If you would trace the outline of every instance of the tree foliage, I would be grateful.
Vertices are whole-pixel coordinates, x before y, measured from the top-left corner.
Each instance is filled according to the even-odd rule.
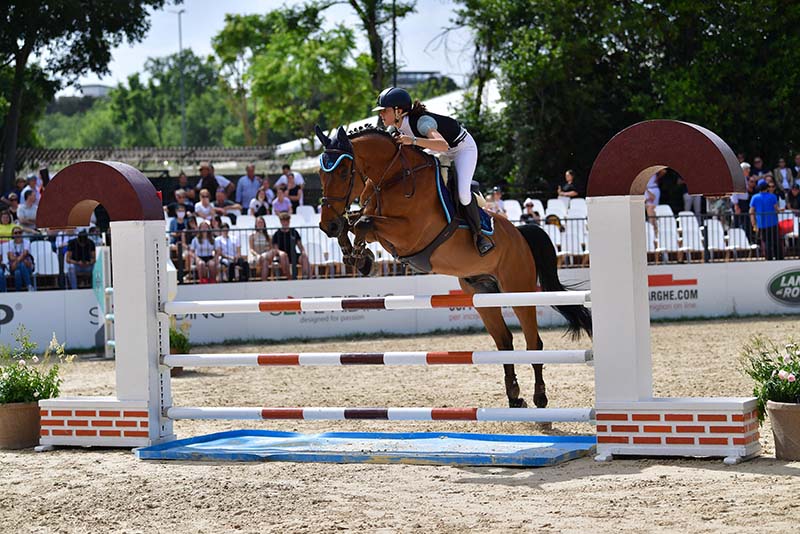
[[[259,128],[268,127],[290,132],[294,135],[314,141],[314,124],[338,125],[348,122],[366,111],[373,95],[369,79],[370,57],[364,54],[356,54],[354,33],[340,24],[329,30],[322,30],[317,4],[308,4],[300,10],[286,8],[272,12],[266,16],[276,18],[269,40],[260,50],[254,52],[247,76],[250,81],[253,98],[257,101],[256,122]]]
[[[487,80],[486,69],[499,77],[508,131],[492,130],[493,121],[487,121],[486,134],[513,137],[513,180],[523,190],[554,189],[566,168],[574,168],[585,178],[598,151],[618,131],[642,119],[667,118],[696,122],[716,132],[736,150],[773,160],[799,147],[800,125],[790,112],[798,107],[798,84],[794,53],[800,45],[800,35],[789,30],[800,24],[800,5],[778,0],[736,0],[723,2],[598,0],[534,0],[524,3],[507,0],[462,0],[455,21],[474,30],[476,40],[476,84]],[[473,111],[472,130],[484,127],[480,114]]]
[[[3,185],[6,190],[13,182],[15,171],[15,155],[22,112],[22,99],[27,87],[26,81],[33,66],[29,63],[33,57],[45,58],[40,70],[50,79],[70,83],[87,72],[104,74],[111,59],[111,50],[125,40],[131,43],[141,40],[149,28],[149,9],[161,9],[167,0],[135,0],[124,2],[113,0],[45,0],[34,2],[26,0],[9,0],[0,7],[0,62],[14,69],[10,93],[5,99],[8,103],[4,117],[3,154]]]

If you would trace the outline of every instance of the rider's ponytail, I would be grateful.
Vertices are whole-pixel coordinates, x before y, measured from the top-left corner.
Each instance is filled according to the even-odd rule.
[[[422,115],[426,110],[426,106],[419,101],[420,100],[415,100],[413,105],[411,109],[408,114],[408,115],[413,117]]]

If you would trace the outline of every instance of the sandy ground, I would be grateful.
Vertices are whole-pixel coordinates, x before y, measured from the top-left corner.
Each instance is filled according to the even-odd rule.
[[[0,532],[148,533],[297,532],[365,531],[370,532],[753,532],[797,532],[800,519],[800,463],[776,461],[768,422],[761,430],[764,456],[736,466],[725,466],[720,460],[628,459],[599,464],[587,457],[550,468],[526,469],[367,465],[158,463],[137,461],[129,450],[63,449],[48,453],[0,451]],[[455,366],[451,367],[202,369],[172,381],[176,405],[322,406],[506,406],[500,368]],[[751,334],[761,332],[780,342],[797,329],[797,321],[788,318],[661,324],[652,326],[655,393],[660,396],[745,396],[752,388],[735,366],[739,349]],[[449,423],[311,422],[293,421],[269,423],[180,421],[175,427],[179,437],[247,427],[310,432],[330,430],[425,430],[539,433],[532,425],[517,423]],[[479,334],[308,343],[262,347],[210,347],[201,352],[346,350],[351,351],[492,349],[488,336]],[[583,366],[550,366],[545,370],[551,407],[590,406],[593,399],[592,370]],[[63,394],[113,394],[113,364],[85,361],[73,365],[67,372]],[[559,330],[544,331],[545,348],[581,347],[563,338]],[[556,424],[553,433],[592,433],[588,424]],[[527,398],[532,392],[531,368],[517,368]]]

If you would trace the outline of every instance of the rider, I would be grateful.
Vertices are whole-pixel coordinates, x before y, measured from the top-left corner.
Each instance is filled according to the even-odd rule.
[[[480,255],[484,256],[494,247],[494,243],[480,231],[479,207],[470,187],[477,162],[478,152],[477,146],[473,138],[459,122],[451,117],[430,113],[420,101],[413,102],[409,93],[402,88],[388,87],[379,94],[376,106],[373,110],[378,112],[383,124],[387,127],[394,126],[400,132],[396,142],[402,145],[412,145],[444,153],[454,162],[458,181],[458,196],[466,214],[466,219],[474,237],[476,246]]]

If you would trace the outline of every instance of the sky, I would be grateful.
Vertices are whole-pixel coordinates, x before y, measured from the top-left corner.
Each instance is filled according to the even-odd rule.
[[[295,5],[303,3],[297,0],[186,0],[179,6],[169,5],[163,10],[152,13],[150,31],[143,41],[132,46],[124,43],[112,51],[112,61],[109,66],[110,74],[102,77],[91,74],[78,79],[80,84],[93,84],[116,85],[127,80],[128,75],[141,71],[147,58],[165,56],[178,51],[178,15],[173,12],[182,9],[186,11],[182,16],[182,33],[183,47],[192,49],[197,55],[204,56],[212,53],[211,38],[223,28],[225,13],[250,14],[267,12],[285,5]],[[398,22],[397,60],[404,70],[438,71],[453,78],[461,86],[471,67],[472,53],[470,32],[464,29],[450,32],[445,44],[436,38],[451,24],[456,6],[452,0],[417,0],[417,11]],[[346,2],[330,8],[323,13],[328,25],[341,21],[356,31],[356,35],[363,34],[351,7]],[[360,37],[359,51],[368,52],[366,37]],[[75,94],[75,88],[67,88],[60,94]],[[391,50],[391,40],[386,45]]]

